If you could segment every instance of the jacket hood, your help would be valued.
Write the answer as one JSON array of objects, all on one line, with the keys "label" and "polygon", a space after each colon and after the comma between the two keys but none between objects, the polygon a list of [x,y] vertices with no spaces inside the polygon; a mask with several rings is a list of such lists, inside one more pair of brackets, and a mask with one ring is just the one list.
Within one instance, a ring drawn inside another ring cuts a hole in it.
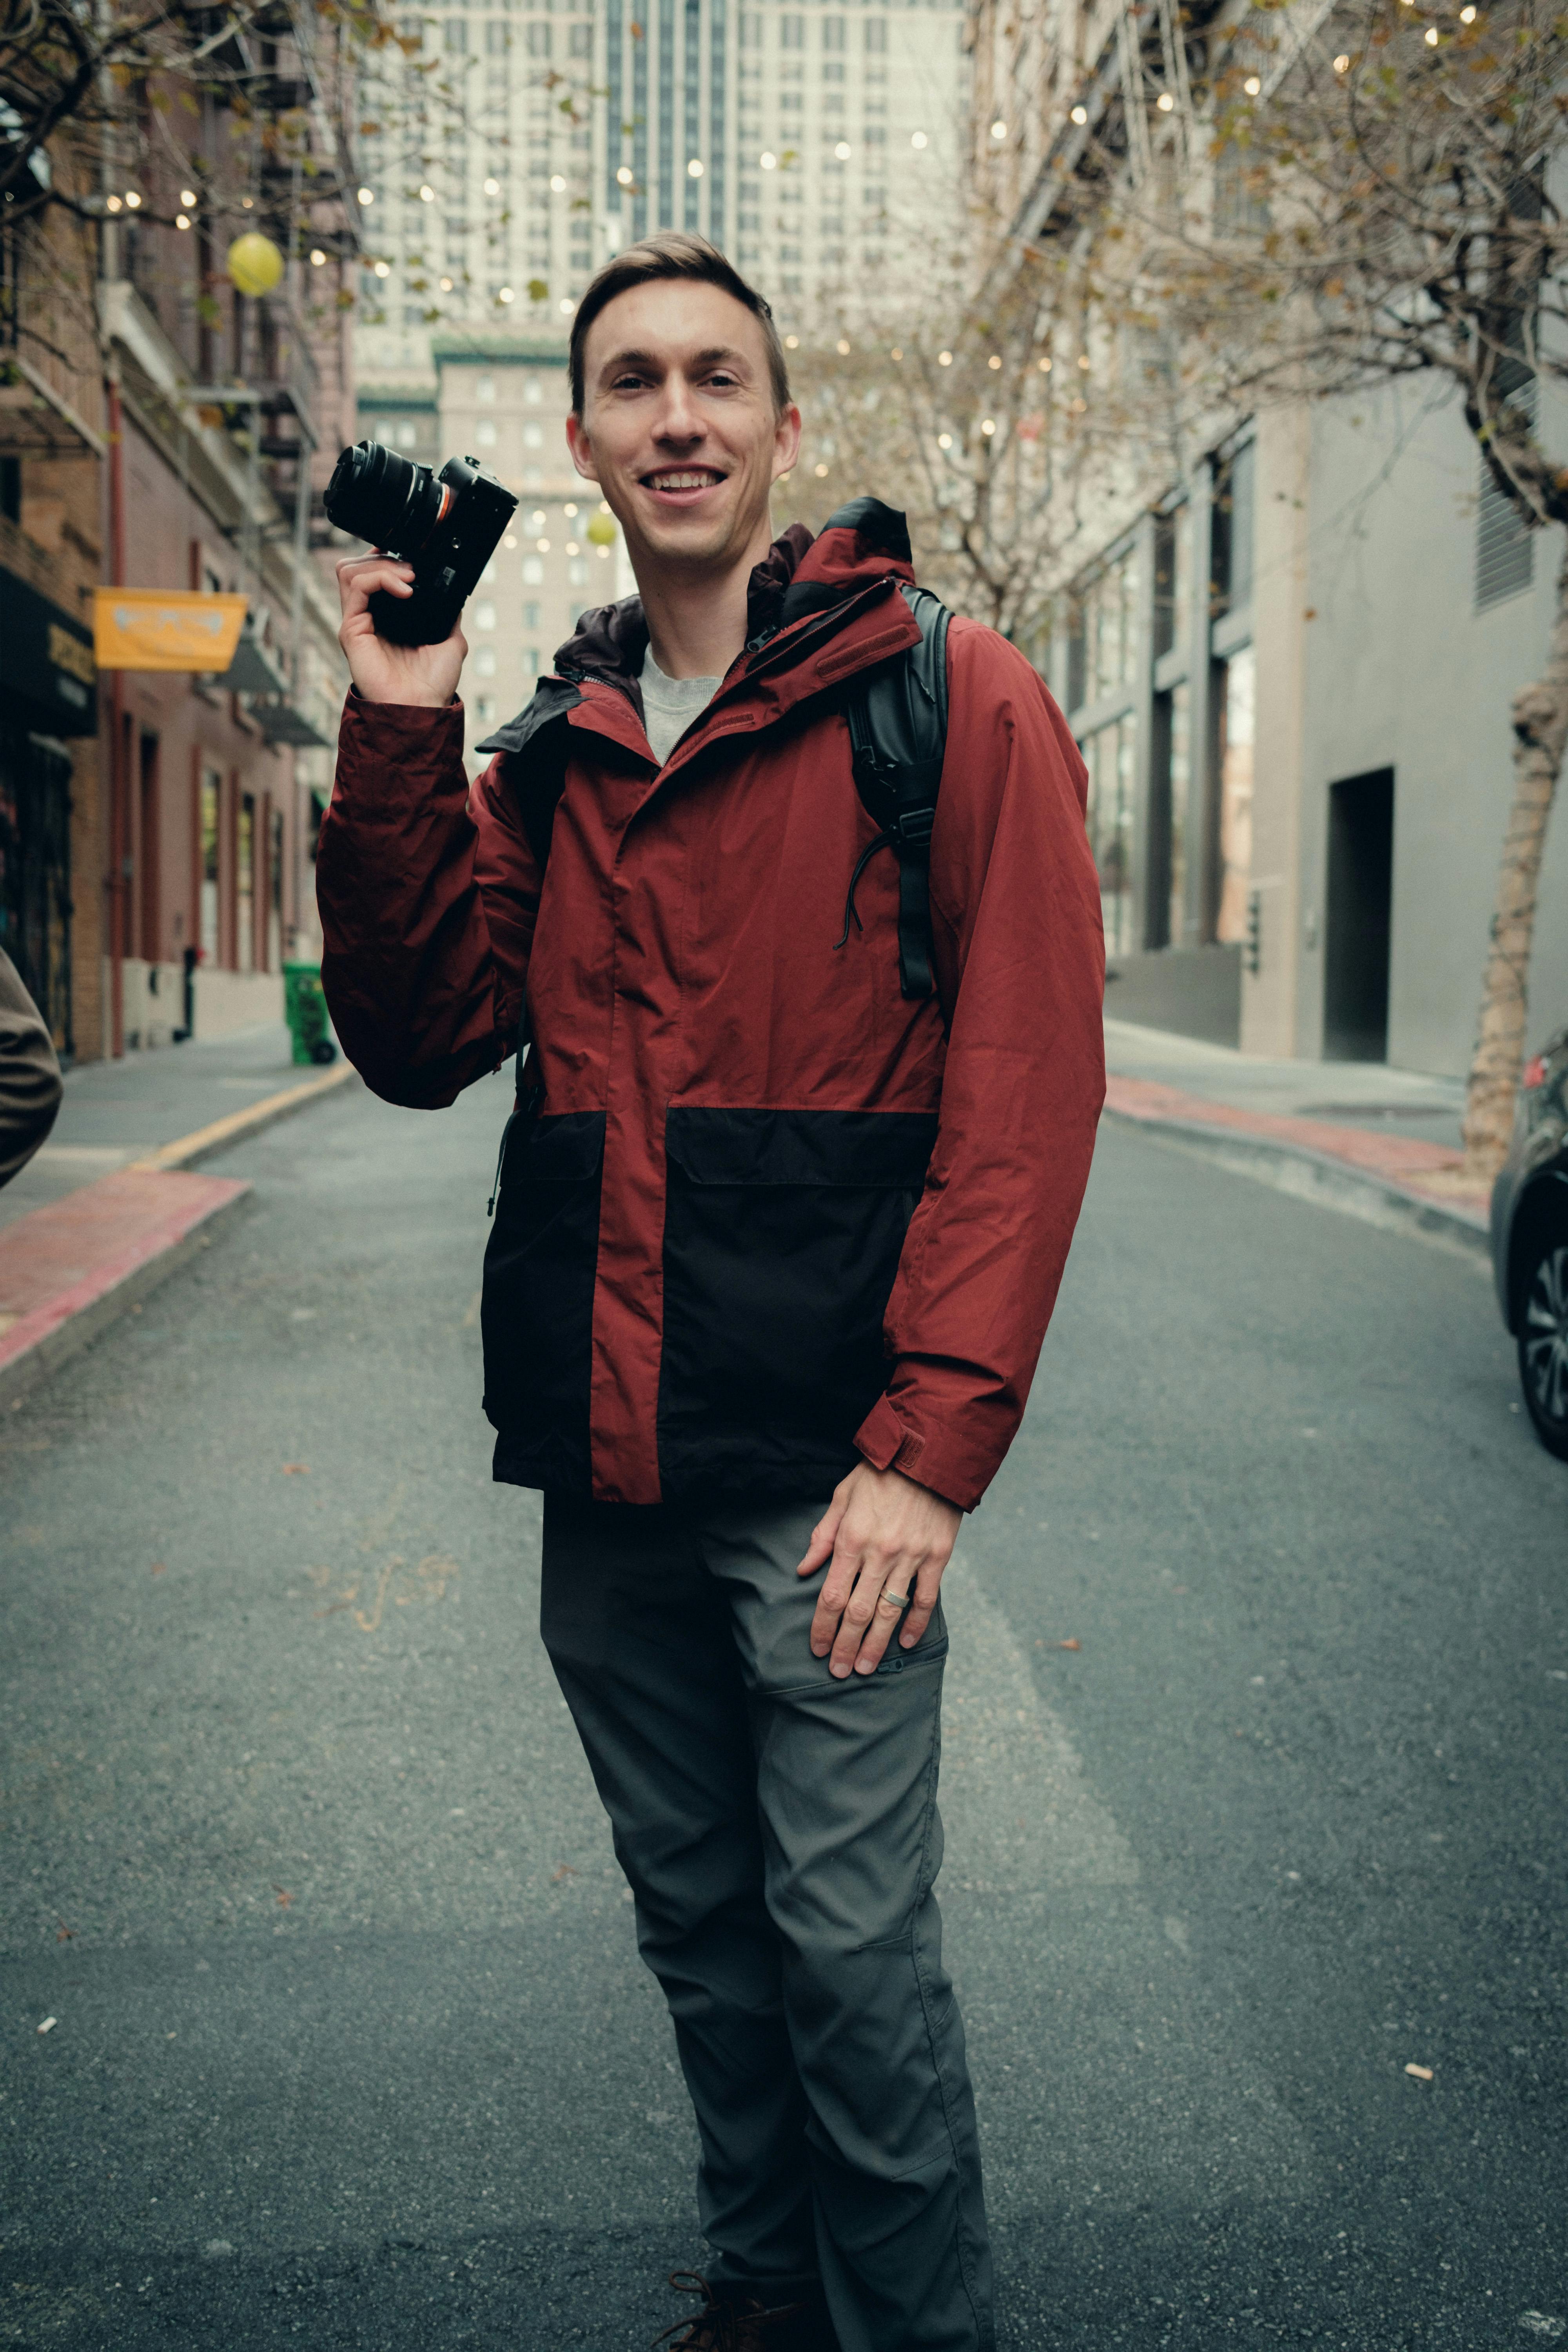
[{"label": "jacket hood", "polygon": [[[752,569],[748,584],[748,651],[753,650],[799,620],[845,604],[881,581],[913,581],[911,551],[904,513],[865,496],[838,509],[815,538],[803,524],[793,524],[772,544],[765,557]],[[639,597],[582,612],[573,634],[556,651],[553,675],[540,678],[533,699],[514,718],[474,747],[481,752],[520,752],[539,727],[565,713],[578,700],[576,688],[563,682],[586,676],[612,677],[641,710],[640,673],[649,637]]]}]

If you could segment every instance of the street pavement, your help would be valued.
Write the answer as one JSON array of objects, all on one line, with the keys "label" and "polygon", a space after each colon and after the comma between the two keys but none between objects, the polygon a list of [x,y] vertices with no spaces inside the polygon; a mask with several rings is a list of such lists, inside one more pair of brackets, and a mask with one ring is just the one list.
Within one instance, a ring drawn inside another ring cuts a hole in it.
[{"label": "street pavement", "polygon": [[[0,2346],[133,2352],[283,2346],[634,2352],[677,2312],[661,2274],[702,2258],[690,2186],[694,2141],[657,1991],[634,1955],[629,1898],[535,1633],[539,1501],[492,1484],[479,1398],[478,1262],[508,1085],[498,1077],[439,1117],[394,1111],[351,1089],[207,1164],[255,1185],[255,1209],[0,1425]],[[942,1895],[976,2077],[1002,2292],[1001,2348],[1287,2342],[1374,2352],[1478,2352],[1567,2337],[1563,1795],[1568,1727],[1568,1474],[1534,1444],[1481,1265],[1282,1193],[1127,1129],[1108,1129],[1026,1424],[952,1569]]]}]

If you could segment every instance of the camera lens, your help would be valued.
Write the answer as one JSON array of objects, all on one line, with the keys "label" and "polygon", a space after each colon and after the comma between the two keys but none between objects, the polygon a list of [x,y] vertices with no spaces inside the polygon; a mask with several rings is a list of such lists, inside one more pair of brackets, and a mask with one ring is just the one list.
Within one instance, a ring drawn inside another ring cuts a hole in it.
[{"label": "camera lens", "polygon": [[368,439],[342,450],[323,500],[329,520],[340,530],[389,553],[410,557],[424,542],[442,513],[447,494],[428,468]]}]

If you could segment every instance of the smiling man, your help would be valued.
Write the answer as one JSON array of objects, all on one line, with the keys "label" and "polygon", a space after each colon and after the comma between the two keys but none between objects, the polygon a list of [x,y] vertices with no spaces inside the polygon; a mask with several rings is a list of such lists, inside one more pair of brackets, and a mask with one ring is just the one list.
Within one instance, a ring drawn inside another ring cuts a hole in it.
[{"label": "smiling man", "polygon": [[858,793],[848,701],[921,641],[903,517],[869,497],[772,539],[770,487],[795,463],[801,428],[769,308],[711,247],[671,232],[616,257],[587,289],[573,328],[571,455],[624,528],[640,596],[586,614],[469,792],[457,696],[465,643],[400,648],[374,635],[369,593],[406,592],[408,568],[374,555],[339,566],[352,693],[318,866],[328,994],[346,1050],[388,1100],[435,1108],[519,1052],[519,1107],[505,1138],[481,1318],[497,1478],[544,1489],[542,1635],[591,1764],[634,1896],[639,1948],[665,1990],[700,2137],[699,2210],[713,2263],[672,2281],[700,2303],[665,2339],[701,2352],[978,2352],[994,2345],[991,2274],[973,2102],[936,1909],[942,1577],[963,1511],[978,1505],[1016,1429],[1082,1198],[1102,1092],[1100,923],[1077,749],[1035,671],[994,632],[955,617],[946,637],[946,752],[926,869],[900,859]]}]

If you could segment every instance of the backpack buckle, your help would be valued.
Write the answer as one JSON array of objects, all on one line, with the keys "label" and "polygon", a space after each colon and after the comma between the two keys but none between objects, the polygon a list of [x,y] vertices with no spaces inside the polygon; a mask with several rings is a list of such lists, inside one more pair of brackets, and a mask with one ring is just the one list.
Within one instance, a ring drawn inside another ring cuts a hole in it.
[{"label": "backpack buckle", "polygon": [[935,809],[929,805],[923,805],[900,812],[889,829],[895,834],[900,849],[923,850],[929,847],[934,827]]}]

